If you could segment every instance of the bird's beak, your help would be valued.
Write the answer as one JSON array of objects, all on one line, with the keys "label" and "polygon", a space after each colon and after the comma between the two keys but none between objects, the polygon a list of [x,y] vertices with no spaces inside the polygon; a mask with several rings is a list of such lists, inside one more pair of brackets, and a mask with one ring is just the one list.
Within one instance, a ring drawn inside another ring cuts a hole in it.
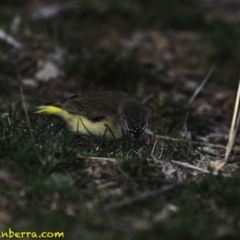
[{"label": "bird's beak", "polygon": [[136,142],[140,142],[142,140],[144,133],[142,133],[142,134],[137,136],[133,134],[130,134],[132,140]]}]

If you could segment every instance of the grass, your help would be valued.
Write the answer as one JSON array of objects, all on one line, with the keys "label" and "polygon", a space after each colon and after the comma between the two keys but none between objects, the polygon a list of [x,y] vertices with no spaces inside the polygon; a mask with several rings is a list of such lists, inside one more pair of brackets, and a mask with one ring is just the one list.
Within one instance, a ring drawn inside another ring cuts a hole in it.
[{"label": "grass", "polygon": [[[54,117],[30,116],[31,130],[34,135],[36,148],[42,159],[38,159],[31,140],[27,123],[23,117],[10,110],[10,115],[2,119],[0,127],[1,137],[1,160],[2,168],[0,176],[2,183],[3,195],[10,203],[9,208],[5,209],[12,219],[6,226],[21,231],[29,230],[38,232],[45,231],[65,231],[67,239],[76,239],[80,237],[84,239],[143,239],[147,237],[155,239],[160,235],[164,238],[215,238],[227,237],[236,232],[232,228],[232,224],[238,224],[240,219],[235,210],[240,199],[240,192],[238,188],[240,180],[239,175],[229,179],[220,176],[214,177],[210,175],[199,182],[189,181],[165,193],[153,195],[141,200],[140,194],[159,189],[179,179],[179,174],[192,174],[178,169],[178,174],[166,174],[159,165],[172,159],[185,159],[189,162],[196,160],[195,150],[190,148],[187,143],[180,143],[166,142],[160,161],[154,162],[151,154],[152,146],[143,146],[139,148],[123,141],[105,144],[100,142],[96,142],[89,145],[79,145],[78,139],[65,129],[63,122]],[[127,199],[131,199],[129,203],[105,210]],[[8,174],[7,181],[1,177],[4,171]],[[172,180],[168,183],[164,179],[171,176]],[[226,231],[219,231],[223,224]],[[169,230],[174,227],[174,234]],[[137,197],[137,201],[130,202]]]}]

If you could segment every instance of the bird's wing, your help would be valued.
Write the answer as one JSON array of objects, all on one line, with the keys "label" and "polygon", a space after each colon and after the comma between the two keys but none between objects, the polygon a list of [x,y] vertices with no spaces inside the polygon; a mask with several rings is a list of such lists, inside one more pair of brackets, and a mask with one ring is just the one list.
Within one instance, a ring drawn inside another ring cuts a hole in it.
[{"label": "bird's wing", "polygon": [[121,103],[124,99],[128,98],[128,96],[122,93],[106,92],[93,92],[91,93],[83,93],[71,96],[63,99],[57,102],[53,103],[45,104],[50,105],[62,108],[70,113],[82,115],[93,121],[100,121],[104,119],[109,116],[117,115],[118,108]]}]

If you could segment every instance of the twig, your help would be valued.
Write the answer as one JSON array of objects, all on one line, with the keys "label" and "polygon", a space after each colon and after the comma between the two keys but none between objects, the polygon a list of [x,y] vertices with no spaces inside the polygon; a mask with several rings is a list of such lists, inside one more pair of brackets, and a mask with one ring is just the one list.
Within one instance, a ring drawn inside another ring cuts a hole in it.
[{"label": "twig", "polygon": [[207,143],[203,142],[191,141],[183,139],[173,138],[166,136],[156,135],[156,139],[161,139],[175,141],[179,142],[190,143],[196,145],[202,145],[210,147],[214,147],[219,148],[226,149],[226,147],[222,145],[218,144]]},{"label": "twig", "polygon": [[161,188],[152,191],[148,191],[141,193],[134,197],[130,198],[128,197],[123,200],[118,202],[114,202],[110,204],[106,205],[108,206],[103,207],[103,211],[108,211],[117,209],[125,206],[130,205],[136,202],[145,200],[146,199],[149,197],[154,196],[156,195],[165,193],[173,189],[181,184],[181,182],[177,182],[177,183],[170,184]]}]

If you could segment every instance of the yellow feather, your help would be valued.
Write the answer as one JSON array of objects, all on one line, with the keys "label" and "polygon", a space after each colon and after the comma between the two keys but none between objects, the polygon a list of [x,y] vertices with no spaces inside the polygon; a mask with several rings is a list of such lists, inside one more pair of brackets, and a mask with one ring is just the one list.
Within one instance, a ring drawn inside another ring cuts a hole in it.
[{"label": "yellow feather", "polygon": [[111,116],[107,118],[103,121],[98,122],[94,122],[88,119],[84,116],[79,115],[70,113],[67,111],[59,107],[51,106],[46,106],[48,105],[44,106],[40,106],[36,112],[37,113],[42,114],[40,113],[47,114],[53,114],[62,117],[65,121],[69,127],[71,131],[86,135],[94,135],[101,136],[105,135],[108,139],[118,139],[122,138],[122,132],[117,120],[114,116]]},{"label": "yellow feather", "polygon": [[53,106],[40,106],[36,112],[37,113],[53,114],[57,114],[55,115],[61,114],[61,112],[67,112],[61,108]]}]

